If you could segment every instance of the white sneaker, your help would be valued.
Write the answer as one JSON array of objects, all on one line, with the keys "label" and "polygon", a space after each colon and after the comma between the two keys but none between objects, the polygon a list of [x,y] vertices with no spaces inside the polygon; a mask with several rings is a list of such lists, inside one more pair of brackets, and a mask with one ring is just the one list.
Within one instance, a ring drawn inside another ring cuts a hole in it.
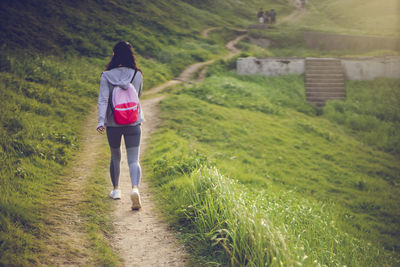
[{"label": "white sneaker", "polygon": [[141,204],[139,191],[137,187],[133,188],[131,194],[132,206],[132,210],[139,210],[141,208]]},{"label": "white sneaker", "polygon": [[110,194],[110,197],[115,200],[121,199],[121,191],[118,189],[114,189],[116,190],[112,190]]}]

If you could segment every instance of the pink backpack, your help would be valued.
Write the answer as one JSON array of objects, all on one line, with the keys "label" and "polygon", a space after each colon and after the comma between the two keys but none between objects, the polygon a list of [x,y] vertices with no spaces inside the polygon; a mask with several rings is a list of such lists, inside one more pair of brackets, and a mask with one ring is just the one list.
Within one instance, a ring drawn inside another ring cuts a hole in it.
[{"label": "pink backpack", "polygon": [[136,89],[135,88],[132,83],[136,75],[137,71],[136,69],[134,75],[126,90],[118,86],[115,86],[112,91],[112,107],[115,123],[123,125],[132,124],[138,120],[139,112],[139,101]]}]

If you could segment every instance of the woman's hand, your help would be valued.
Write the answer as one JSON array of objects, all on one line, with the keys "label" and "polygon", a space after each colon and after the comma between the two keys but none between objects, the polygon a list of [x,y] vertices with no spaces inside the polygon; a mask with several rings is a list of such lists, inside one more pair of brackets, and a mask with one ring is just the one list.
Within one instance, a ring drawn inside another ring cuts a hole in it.
[{"label": "woman's hand", "polygon": [[97,131],[101,134],[103,134],[105,129],[105,127],[103,126],[99,126],[97,129]]}]

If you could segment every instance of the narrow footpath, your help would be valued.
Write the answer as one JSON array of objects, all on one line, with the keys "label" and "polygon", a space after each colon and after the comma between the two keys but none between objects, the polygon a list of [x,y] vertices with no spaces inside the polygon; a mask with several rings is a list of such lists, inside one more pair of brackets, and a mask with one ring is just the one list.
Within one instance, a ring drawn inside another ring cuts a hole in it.
[{"label": "narrow footpath", "polygon": [[[130,206],[130,182],[128,166],[126,156],[126,151],[122,149],[120,188],[122,189],[122,195],[121,200],[115,202],[115,210],[113,214],[115,229],[115,236],[111,239],[116,251],[120,251],[120,255],[124,260],[126,266],[188,266],[189,256],[179,244],[174,235],[168,228],[166,224],[161,221],[160,216],[154,207],[154,204],[145,173],[143,175],[140,187],[143,208],[139,211],[131,211]],[[162,95],[152,98],[148,98],[141,102],[146,120],[142,127],[141,156],[146,152],[147,145],[152,133],[157,129],[160,123],[158,103],[167,96]],[[191,81],[194,75],[199,69],[204,68],[214,62],[214,60],[204,62],[196,63],[186,68],[177,79],[172,80],[145,92],[144,95],[149,96],[156,94],[169,87],[177,84]],[[240,51],[233,46],[243,38],[245,34],[231,41],[226,45],[230,52],[224,59],[228,59],[238,54]]]}]

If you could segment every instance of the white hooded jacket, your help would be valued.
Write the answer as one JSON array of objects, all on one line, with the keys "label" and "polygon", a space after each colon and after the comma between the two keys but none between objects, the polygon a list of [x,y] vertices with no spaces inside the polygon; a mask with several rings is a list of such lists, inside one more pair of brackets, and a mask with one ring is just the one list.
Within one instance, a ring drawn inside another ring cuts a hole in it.
[{"label": "white hooded jacket", "polygon": [[[113,127],[134,126],[139,124],[143,122],[144,118],[142,110],[139,104],[139,116],[138,120],[134,123],[126,125],[122,125],[115,123],[113,115],[112,110],[109,103],[108,104],[113,87],[118,86],[125,89],[131,81],[133,77],[135,70],[130,68],[124,67],[120,67],[105,71],[101,75],[100,83],[98,103],[98,127],[102,126]],[[141,72],[137,71],[136,75],[132,83],[137,91],[139,98],[142,93],[143,77]]]}]

